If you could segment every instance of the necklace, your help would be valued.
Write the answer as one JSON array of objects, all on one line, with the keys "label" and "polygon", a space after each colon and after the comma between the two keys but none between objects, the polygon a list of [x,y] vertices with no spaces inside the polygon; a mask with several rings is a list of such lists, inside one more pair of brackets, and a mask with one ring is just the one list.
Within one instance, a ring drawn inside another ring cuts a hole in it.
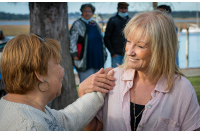
[{"label": "necklace", "polygon": [[[136,117],[135,112],[135,103],[134,98],[135,94],[135,90],[133,89],[134,94],[133,97],[133,104],[134,108],[133,106],[134,119],[134,131],[136,131],[136,122],[137,118],[141,115],[145,108],[144,106],[144,108]],[[151,96],[150,101],[152,98]]]},{"label": "necklace", "polygon": [[42,107],[42,106],[37,103],[30,98],[30,97],[25,94],[26,97],[34,103],[38,105],[42,110],[44,113],[45,111]]}]

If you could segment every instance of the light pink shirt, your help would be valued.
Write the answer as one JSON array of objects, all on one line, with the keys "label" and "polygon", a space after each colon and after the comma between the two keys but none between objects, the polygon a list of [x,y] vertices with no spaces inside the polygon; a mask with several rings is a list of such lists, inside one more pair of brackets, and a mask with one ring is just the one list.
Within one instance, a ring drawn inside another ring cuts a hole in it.
[{"label": "light pink shirt", "polygon": [[[170,92],[166,91],[167,81],[165,77],[161,77],[156,85],[155,89],[151,92],[152,98],[145,106],[145,110],[143,112],[141,120],[138,126],[137,131],[141,131],[164,130],[162,131],[193,130],[200,128],[200,108],[195,91],[193,87],[189,81],[185,77],[177,78],[174,83]],[[98,112],[97,117],[103,124],[105,131],[119,131],[126,130],[131,131],[130,120],[131,120],[130,115],[130,89],[133,85],[135,70],[129,69],[125,71],[120,68],[116,68],[112,70],[114,70],[115,84],[116,84],[113,90],[109,91],[108,95],[106,95],[105,99],[105,103],[102,109]]]}]

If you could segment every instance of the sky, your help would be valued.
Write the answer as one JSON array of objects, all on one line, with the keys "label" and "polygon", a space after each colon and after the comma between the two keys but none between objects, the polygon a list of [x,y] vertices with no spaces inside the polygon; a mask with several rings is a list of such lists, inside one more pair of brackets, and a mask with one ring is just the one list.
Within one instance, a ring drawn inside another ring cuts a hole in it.
[{"label": "sky", "polygon": [[[86,3],[90,3],[94,5],[96,9],[95,13],[115,13],[117,9],[116,10],[118,2],[78,2],[73,2],[69,1],[68,4],[68,11],[69,13],[80,12],[80,8],[82,4]],[[3,12],[15,14],[29,14],[29,12],[28,1],[23,1],[19,2],[19,1],[6,2],[7,0],[3,2],[0,2],[0,12]],[[198,10],[199,11],[200,6],[200,2],[163,2],[162,1],[158,2],[158,6],[159,5],[163,4],[170,5],[172,9],[172,11],[194,11]],[[130,1],[126,2],[129,3],[129,7],[128,10],[131,11],[145,11],[152,10],[152,2],[147,2],[149,1],[143,2],[128,2]],[[58,1],[61,2],[67,2],[65,1]]]}]

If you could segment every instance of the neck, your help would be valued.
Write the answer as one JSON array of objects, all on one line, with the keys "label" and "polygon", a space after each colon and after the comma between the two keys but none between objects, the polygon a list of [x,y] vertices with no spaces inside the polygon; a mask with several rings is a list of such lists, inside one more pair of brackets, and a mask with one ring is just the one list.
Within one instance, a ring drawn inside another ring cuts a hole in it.
[{"label": "neck", "polygon": [[35,94],[33,95],[30,93],[24,95],[27,99],[29,101],[26,101],[30,104],[29,105],[34,107],[44,112],[45,112],[45,106],[49,103],[45,102],[45,99],[43,97],[45,96],[39,96]]},{"label": "neck", "polygon": [[50,102],[46,100],[45,96],[42,96],[42,94],[40,94],[33,92],[29,92],[25,94],[15,94],[9,93],[3,98],[6,100],[13,102],[24,104],[31,106],[40,110],[44,112],[45,108],[45,106]]},{"label": "neck", "polygon": [[139,81],[150,84],[154,84],[147,74],[147,73],[139,71],[136,71],[135,75],[136,74],[135,78],[136,77],[137,80],[138,78],[138,82]]}]

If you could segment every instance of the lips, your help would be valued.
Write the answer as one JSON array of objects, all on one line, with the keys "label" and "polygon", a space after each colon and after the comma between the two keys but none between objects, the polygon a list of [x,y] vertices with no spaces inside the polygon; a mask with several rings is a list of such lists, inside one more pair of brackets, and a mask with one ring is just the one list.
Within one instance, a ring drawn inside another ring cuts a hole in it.
[{"label": "lips", "polygon": [[129,58],[130,61],[138,61],[140,59],[137,59]]}]

